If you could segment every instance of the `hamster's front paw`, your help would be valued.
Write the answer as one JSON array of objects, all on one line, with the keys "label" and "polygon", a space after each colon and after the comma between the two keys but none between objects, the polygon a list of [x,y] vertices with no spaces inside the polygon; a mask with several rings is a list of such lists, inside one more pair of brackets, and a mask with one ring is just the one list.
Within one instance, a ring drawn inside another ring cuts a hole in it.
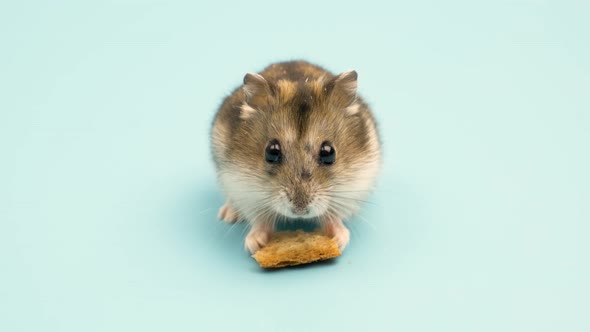
[{"label": "hamster's front paw", "polygon": [[228,223],[234,223],[240,221],[240,217],[238,213],[230,203],[228,200],[219,210],[218,214],[218,218]]},{"label": "hamster's front paw", "polygon": [[272,234],[272,228],[266,225],[260,224],[253,224],[252,228],[246,237],[245,242],[245,249],[249,251],[252,255],[266,245],[270,238]]},{"label": "hamster's front paw", "polygon": [[343,222],[339,219],[333,218],[329,218],[331,219],[326,220],[323,228],[323,234],[334,239],[338,245],[339,249],[342,250],[346,247],[349,242],[350,236],[350,231],[344,226]]}]

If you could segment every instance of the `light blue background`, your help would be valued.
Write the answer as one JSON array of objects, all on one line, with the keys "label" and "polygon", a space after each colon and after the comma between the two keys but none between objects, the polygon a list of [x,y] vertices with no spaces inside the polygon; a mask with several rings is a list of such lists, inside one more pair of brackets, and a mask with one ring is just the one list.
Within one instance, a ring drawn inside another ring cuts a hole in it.
[{"label": "light blue background", "polygon": [[[0,258],[0,331],[290,331],[590,331],[590,243],[590,150],[590,7],[587,1],[435,1],[320,3],[316,1],[267,2],[129,1],[4,1],[0,7]],[[354,68],[359,72],[360,91],[373,106],[383,135],[385,166],[377,190],[351,226],[353,242],[335,263],[264,273],[242,249],[244,226],[230,227],[215,220],[218,207],[223,203],[209,155],[208,128],[216,107],[248,71],[259,70],[272,61],[305,57],[336,72]]]}]

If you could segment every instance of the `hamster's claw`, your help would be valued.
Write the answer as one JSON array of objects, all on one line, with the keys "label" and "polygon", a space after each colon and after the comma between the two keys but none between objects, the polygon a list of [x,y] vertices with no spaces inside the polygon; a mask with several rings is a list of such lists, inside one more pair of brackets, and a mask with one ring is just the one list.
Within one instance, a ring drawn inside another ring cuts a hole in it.
[{"label": "hamster's claw", "polygon": [[238,213],[229,202],[226,202],[219,210],[218,214],[218,218],[228,223],[235,223],[240,221],[240,217]]}]

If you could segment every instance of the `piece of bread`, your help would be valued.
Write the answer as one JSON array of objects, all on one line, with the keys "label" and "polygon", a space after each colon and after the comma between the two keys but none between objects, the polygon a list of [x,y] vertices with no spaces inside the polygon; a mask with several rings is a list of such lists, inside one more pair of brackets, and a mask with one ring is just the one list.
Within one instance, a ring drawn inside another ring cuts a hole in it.
[{"label": "piece of bread", "polygon": [[332,239],[321,234],[305,232],[301,230],[296,231],[286,231],[274,233],[272,237],[265,247],[264,247],[251,256],[258,262],[261,267],[268,268],[277,268],[305,264],[321,260],[333,258],[342,255],[336,242]]}]

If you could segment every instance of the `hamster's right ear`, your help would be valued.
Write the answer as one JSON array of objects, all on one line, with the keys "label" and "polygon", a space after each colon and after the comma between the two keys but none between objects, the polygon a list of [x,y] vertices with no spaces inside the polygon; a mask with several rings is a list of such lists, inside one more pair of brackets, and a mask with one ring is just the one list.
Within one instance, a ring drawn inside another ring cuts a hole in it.
[{"label": "hamster's right ear", "polygon": [[343,107],[347,107],[354,103],[356,99],[358,82],[357,84],[358,75],[355,70],[349,70],[342,73],[335,77],[328,83],[326,87],[326,91],[332,96],[331,100],[339,106]]},{"label": "hamster's right ear", "polygon": [[271,84],[262,76],[258,74],[254,73],[248,73],[244,76],[243,83],[243,90],[246,102],[250,103],[251,101],[255,101],[259,98],[265,99],[269,97],[272,97],[273,91]]}]

